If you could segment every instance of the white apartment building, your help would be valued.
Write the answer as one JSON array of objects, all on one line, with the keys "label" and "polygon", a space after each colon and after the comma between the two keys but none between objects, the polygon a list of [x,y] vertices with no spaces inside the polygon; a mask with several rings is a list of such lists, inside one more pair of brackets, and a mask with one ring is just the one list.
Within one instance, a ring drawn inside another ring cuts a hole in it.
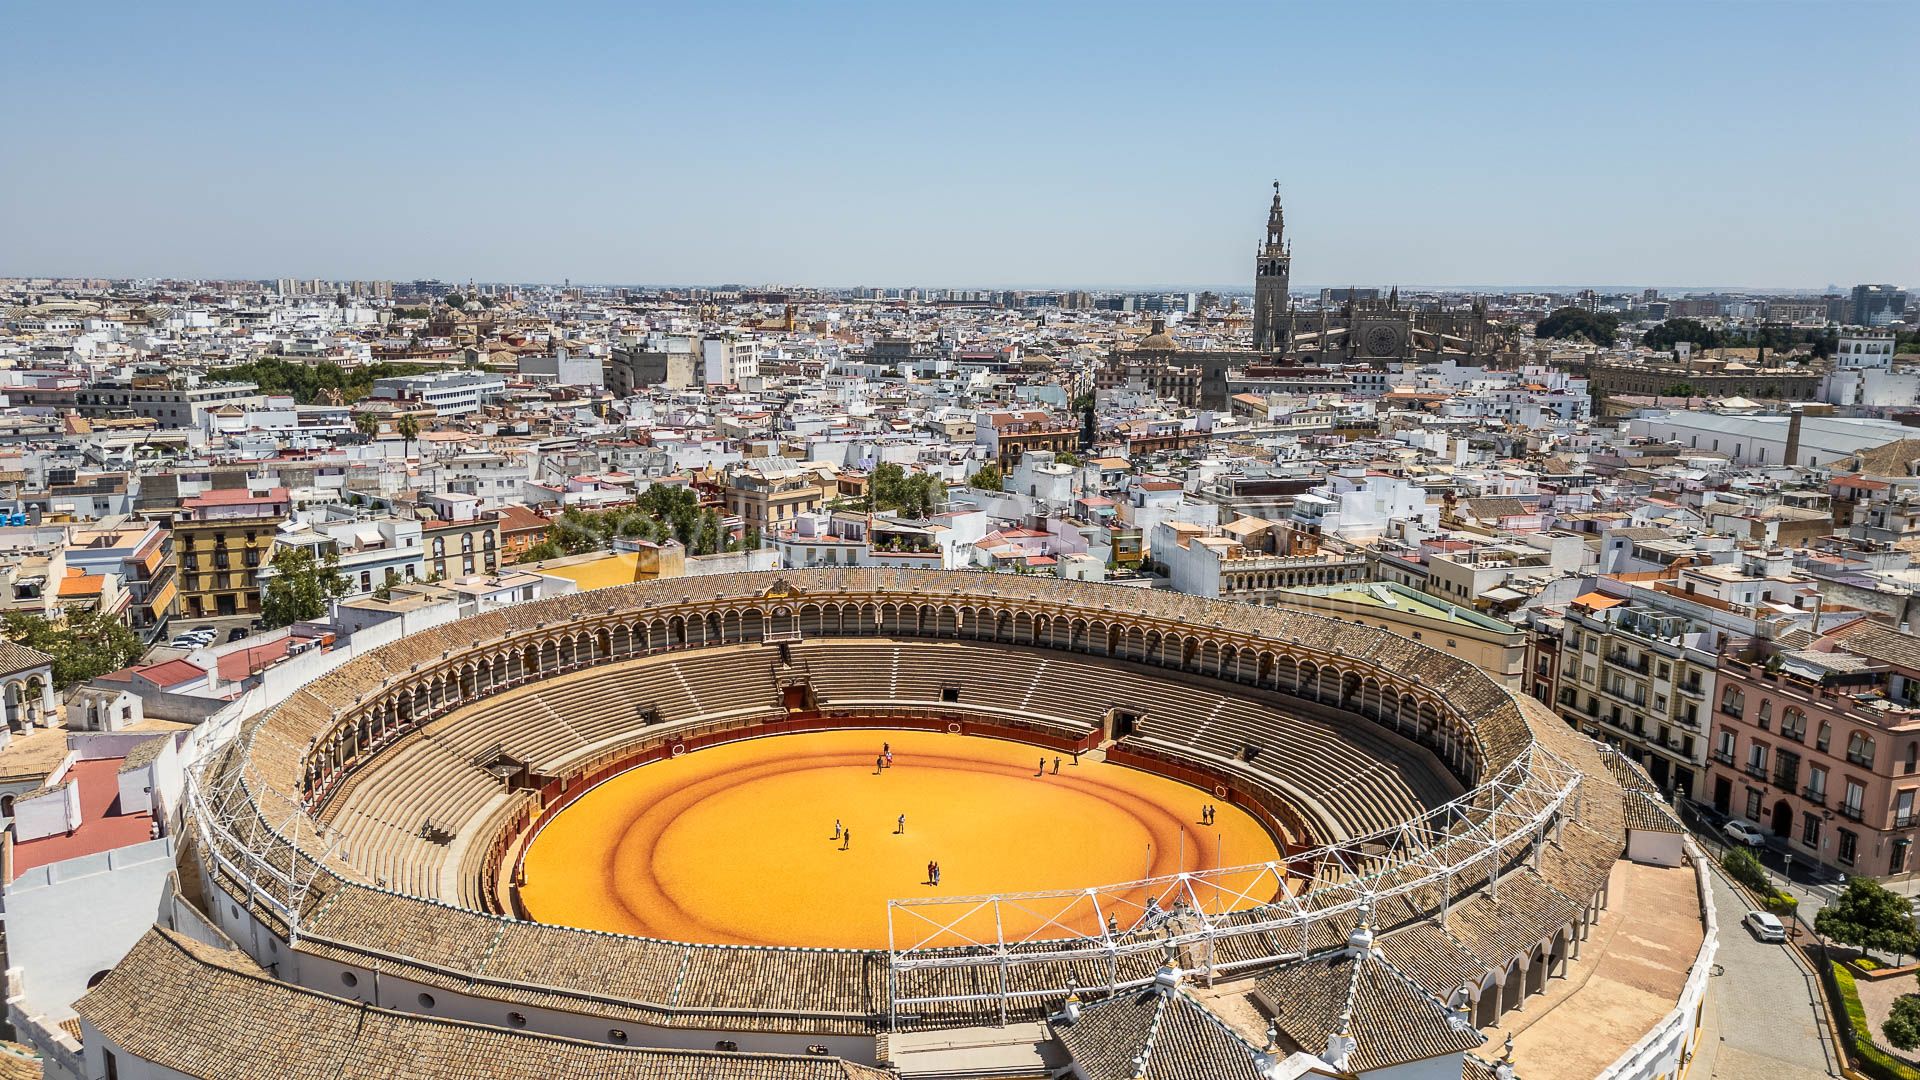
[{"label": "white apartment building", "polygon": [[1414,540],[1418,534],[1439,529],[1440,507],[1429,503],[1426,490],[1401,478],[1371,473],[1363,468],[1345,468],[1328,478],[1328,482],[1296,497],[1292,518],[1298,527],[1316,535],[1363,541],[1391,534]]},{"label": "white apartment building", "polygon": [[417,403],[432,408],[441,416],[453,416],[476,412],[485,404],[503,398],[506,392],[505,378],[482,372],[455,371],[397,377],[376,380],[371,395],[374,399]]},{"label": "white apartment building", "polygon": [[1920,401],[1920,368],[1894,370],[1895,340],[1892,330],[1854,328],[1839,334],[1837,351],[1833,357],[1834,368],[1823,377],[1822,399],[1830,404],[1866,408],[1911,407]]},{"label": "white apartment building", "polygon": [[727,335],[707,335],[700,342],[701,379],[707,386],[726,385],[739,386],[759,376],[759,354],[757,344],[751,339]]}]

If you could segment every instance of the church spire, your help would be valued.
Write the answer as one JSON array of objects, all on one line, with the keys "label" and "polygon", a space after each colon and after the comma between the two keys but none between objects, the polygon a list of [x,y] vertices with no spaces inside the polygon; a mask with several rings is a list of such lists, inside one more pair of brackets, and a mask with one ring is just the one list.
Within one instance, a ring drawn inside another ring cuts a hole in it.
[{"label": "church spire", "polygon": [[1278,249],[1284,244],[1284,215],[1278,179],[1273,182],[1274,193],[1271,204],[1267,229],[1266,244],[1269,249]]}]

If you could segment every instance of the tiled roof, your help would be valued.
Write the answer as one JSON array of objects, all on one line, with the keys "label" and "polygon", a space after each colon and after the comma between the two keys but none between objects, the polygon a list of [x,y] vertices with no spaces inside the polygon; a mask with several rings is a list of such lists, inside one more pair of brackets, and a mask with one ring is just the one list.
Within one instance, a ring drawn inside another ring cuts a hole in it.
[{"label": "tiled roof", "polygon": [[1080,1075],[1099,1080],[1261,1080],[1256,1060],[1260,1052],[1178,986],[1155,986],[1084,1005],[1077,1020],[1056,1022],[1051,1026],[1056,1037],[1069,1052]]},{"label": "tiled roof", "polygon": [[216,1080],[488,1080],[534,1076],[555,1080],[882,1080],[894,1073],[828,1057],[625,1048],[385,1010],[307,990],[272,978],[237,951],[221,950],[157,928],[149,931],[107,976],[74,1006],[83,1018],[128,1054],[184,1074]]},{"label": "tiled roof", "polygon": [[1369,949],[1355,955],[1343,950],[1332,957],[1304,961],[1261,978],[1256,994],[1274,1011],[1275,1026],[1302,1052],[1325,1054],[1330,1036],[1345,1030],[1356,1042],[1346,1067],[1349,1072],[1360,1073],[1478,1048],[1485,1040],[1464,1018],[1397,968],[1381,952]]},{"label": "tiled roof", "polygon": [[6,639],[0,638],[0,673],[11,673],[51,665],[54,659],[50,655]]}]

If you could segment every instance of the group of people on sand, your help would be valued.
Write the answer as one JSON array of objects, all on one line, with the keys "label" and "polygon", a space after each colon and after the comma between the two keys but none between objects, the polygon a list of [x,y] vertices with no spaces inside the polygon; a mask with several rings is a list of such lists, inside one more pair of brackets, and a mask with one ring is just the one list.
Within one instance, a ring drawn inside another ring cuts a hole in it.
[{"label": "group of people on sand", "polygon": [[[839,850],[850,850],[851,830],[841,819],[836,818],[833,829],[832,838],[841,841]],[[876,758],[875,772],[878,774],[893,766],[893,754],[889,743],[883,742],[880,754]],[[938,886],[940,879],[940,868],[937,861],[928,861],[926,884]],[[901,812],[896,819],[895,835],[904,835],[906,831],[906,814]]]}]

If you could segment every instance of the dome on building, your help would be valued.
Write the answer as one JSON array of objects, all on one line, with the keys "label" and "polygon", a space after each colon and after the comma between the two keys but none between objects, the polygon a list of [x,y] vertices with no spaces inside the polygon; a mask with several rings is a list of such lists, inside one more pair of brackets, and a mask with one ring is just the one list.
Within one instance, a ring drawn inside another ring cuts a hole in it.
[{"label": "dome on building", "polygon": [[1164,320],[1155,319],[1152,324],[1150,333],[1135,345],[1135,351],[1176,351],[1180,346],[1166,330]]}]

